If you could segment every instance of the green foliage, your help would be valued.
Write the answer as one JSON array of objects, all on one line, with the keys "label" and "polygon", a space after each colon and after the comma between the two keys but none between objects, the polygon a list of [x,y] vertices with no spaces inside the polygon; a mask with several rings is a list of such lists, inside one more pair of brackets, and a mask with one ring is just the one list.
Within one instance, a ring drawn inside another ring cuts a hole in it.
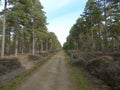
[{"label": "green foliage", "polygon": [[72,64],[71,65],[71,61],[70,58],[66,55],[68,54],[64,53],[66,58],[67,58],[70,65],[70,67],[72,71],[72,73],[76,80],[79,87],[79,90],[91,90],[86,77],[87,73],[85,72],[83,68],[78,67]]},{"label": "green foliage", "polygon": [[[46,27],[47,23],[45,13],[43,10],[44,7],[41,4],[39,0],[7,0],[8,5],[12,5],[12,7],[8,7],[6,13],[6,37],[5,48],[6,46],[5,53],[7,54],[11,54],[15,53],[16,50],[18,50],[18,53],[29,53],[33,50],[30,49],[33,48],[33,43],[35,44],[34,49],[36,51],[44,50],[49,51],[52,49],[53,49],[52,51],[56,50],[61,47],[61,46],[55,34],[51,35],[51,32],[48,32],[47,25]],[[1,13],[1,15],[0,20],[1,18],[0,25],[1,30],[3,25],[2,26],[3,13]],[[52,44],[54,48],[49,48],[52,46],[49,44]],[[43,45],[43,50],[42,48]],[[33,33],[34,31],[34,35]],[[48,43],[48,47],[47,45]]]},{"label": "green foliage", "polygon": [[116,46],[119,51],[120,49],[120,41],[119,36],[120,38],[119,28],[120,20],[119,22],[120,16],[119,4],[120,2],[118,1],[110,0],[105,2],[104,0],[98,1],[100,0],[88,0],[88,2],[86,4],[83,14],[80,15],[82,16],[77,19],[75,24],[71,27],[69,35],[65,44],[64,45],[64,49],[72,49],[79,50],[77,49],[88,51],[102,51],[106,52],[107,51],[116,49]]},{"label": "green foliage", "polygon": [[87,80],[85,76],[86,73],[85,72],[82,68],[79,68],[75,66],[72,66],[72,70],[74,75],[75,76],[77,81],[78,81],[79,85],[79,89],[86,90],[90,90],[90,88],[88,84]]},{"label": "green foliage", "polygon": [[60,50],[62,48],[60,42],[59,42],[57,37],[56,37],[55,33],[51,32],[49,32],[49,40],[52,46],[52,49],[56,51],[56,50]]}]

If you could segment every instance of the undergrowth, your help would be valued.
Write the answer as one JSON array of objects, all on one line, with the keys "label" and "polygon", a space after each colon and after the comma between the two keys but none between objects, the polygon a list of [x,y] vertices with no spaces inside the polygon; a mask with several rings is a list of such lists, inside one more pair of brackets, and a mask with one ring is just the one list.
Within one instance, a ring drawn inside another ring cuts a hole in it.
[{"label": "undergrowth", "polygon": [[76,80],[76,81],[78,85],[79,90],[91,90],[86,77],[86,73],[85,73],[84,69],[81,68],[76,66],[77,65],[72,64],[72,63],[69,57],[65,52],[64,54],[65,56],[68,61],[69,64],[73,75]]},{"label": "undergrowth", "polygon": [[51,55],[49,56],[48,57],[46,60],[44,60],[40,63],[35,66],[31,69],[23,73],[18,76],[13,80],[7,84],[1,87],[0,86],[0,90],[12,90],[24,80],[31,75],[40,67],[44,64],[46,63],[44,62],[46,62],[53,56]]}]

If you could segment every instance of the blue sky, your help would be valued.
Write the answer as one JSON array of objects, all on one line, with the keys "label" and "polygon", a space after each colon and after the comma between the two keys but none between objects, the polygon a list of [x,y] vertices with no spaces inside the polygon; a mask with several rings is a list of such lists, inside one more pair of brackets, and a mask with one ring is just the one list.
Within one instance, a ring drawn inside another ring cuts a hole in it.
[{"label": "blue sky", "polygon": [[69,31],[72,26],[76,21],[79,16],[80,18],[80,13],[81,15],[84,10],[85,5],[87,1],[88,0],[40,0],[40,1],[44,8],[45,13],[46,11],[47,21],[50,24],[46,27],[48,27],[48,30],[54,32],[57,36],[61,44],[62,44],[66,41],[66,37],[69,35]]},{"label": "blue sky", "polygon": [[[57,36],[61,44],[64,45],[62,44],[66,41],[66,37],[69,35],[69,31],[72,26],[76,21],[79,16],[80,18],[80,13],[81,15],[84,10],[85,5],[87,1],[88,0],[40,0],[40,1],[44,8],[44,10],[46,13],[47,18],[47,22],[50,24],[47,26],[49,31],[54,32]],[[0,9],[3,8],[2,4],[1,6],[0,4]],[[3,1],[5,0],[1,0]]]}]

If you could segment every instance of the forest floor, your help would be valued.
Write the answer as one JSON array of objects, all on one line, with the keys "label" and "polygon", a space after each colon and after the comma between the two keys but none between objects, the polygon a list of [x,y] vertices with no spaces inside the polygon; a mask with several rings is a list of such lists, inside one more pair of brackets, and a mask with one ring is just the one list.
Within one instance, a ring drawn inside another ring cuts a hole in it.
[{"label": "forest floor", "polygon": [[30,77],[25,80],[19,85],[14,89],[16,90],[79,90],[75,79],[73,75],[72,77],[72,73],[70,68],[69,67],[67,60],[65,60],[65,57],[62,50],[61,52],[60,52],[55,55],[47,62],[42,66],[36,70],[36,72],[30,76]]},{"label": "forest floor", "polygon": [[[0,86],[2,86],[14,79],[16,77],[20,75],[20,74],[25,72],[30,69],[34,66],[35,66],[35,62],[28,60],[28,54],[24,55],[18,55],[18,59],[19,57],[18,61],[21,63],[21,67],[11,70],[6,71],[5,74],[1,75],[0,76]],[[12,57],[14,56],[10,56],[8,57]]]},{"label": "forest floor", "polygon": [[[110,90],[107,87],[102,81],[95,78],[89,74],[84,69],[80,67],[76,64],[71,64],[71,60],[69,56],[68,55],[63,52],[65,51],[60,51],[55,54],[50,58],[43,64],[39,67],[34,70],[34,72],[33,72],[22,79],[23,80],[18,81],[19,83],[15,85],[12,86],[12,89],[1,89],[4,90]],[[22,67],[17,69],[9,73],[9,72],[2,76],[0,76],[0,85],[5,84],[5,83],[15,79],[16,77],[22,73],[27,71],[30,70],[35,66],[37,65],[35,64],[39,62],[33,61],[28,60],[28,55],[19,55],[19,60],[21,63]],[[40,59],[39,60],[40,62]]]}]

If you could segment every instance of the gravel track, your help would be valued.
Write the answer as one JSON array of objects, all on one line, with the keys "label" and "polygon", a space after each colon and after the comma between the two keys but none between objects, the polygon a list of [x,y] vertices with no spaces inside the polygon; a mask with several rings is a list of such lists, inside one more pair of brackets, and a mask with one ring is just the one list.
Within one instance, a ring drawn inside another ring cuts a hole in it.
[{"label": "gravel track", "polygon": [[58,52],[56,55],[55,55],[47,62],[42,66],[32,75],[26,80],[23,82],[18,86],[17,86],[15,90],[78,90],[76,84],[76,83],[73,76],[72,77],[71,71],[64,56],[63,51]]}]

